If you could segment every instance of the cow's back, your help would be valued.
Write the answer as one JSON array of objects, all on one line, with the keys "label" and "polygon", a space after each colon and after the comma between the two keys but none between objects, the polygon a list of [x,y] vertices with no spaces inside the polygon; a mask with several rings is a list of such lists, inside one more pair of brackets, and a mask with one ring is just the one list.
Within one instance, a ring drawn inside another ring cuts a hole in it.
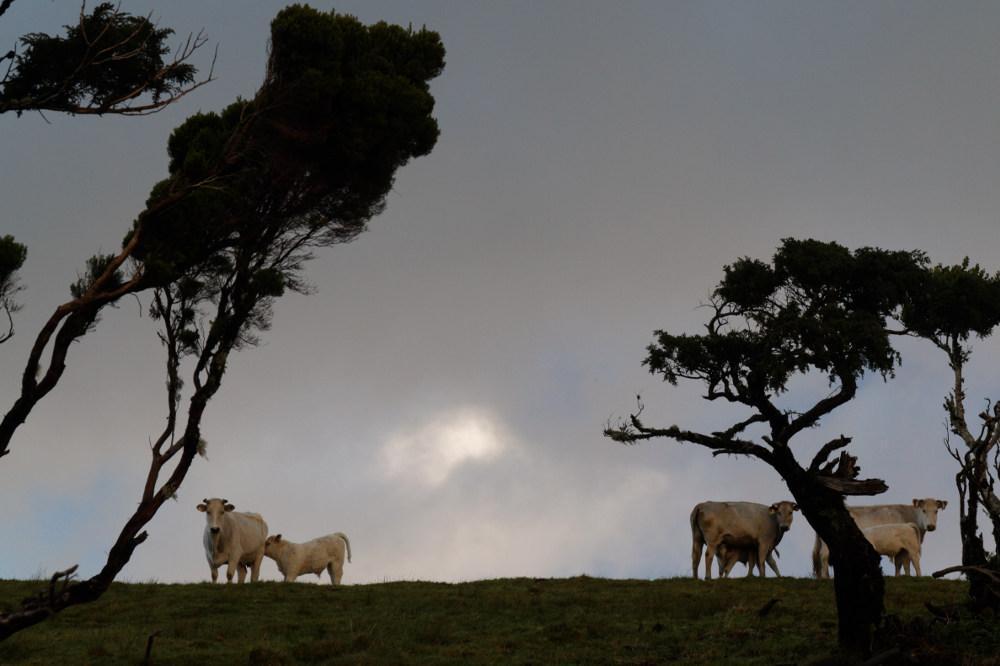
[{"label": "cow's back", "polygon": [[721,537],[723,533],[738,541],[745,538],[755,540],[768,531],[771,523],[768,507],[761,504],[750,502],[719,502],[709,501],[698,504],[695,509],[695,522],[709,542],[715,541]]},{"label": "cow's back", "polygon": [[920,522],[917,509],[910,505],[897,504],[893,505],[876,505],[847,507],[858,526],[863,529],[882,525],[900,523],[912,523],[919,526]]},{"label": "cow's back", "polygon": [[230,544],[238,543],[243,553],[253,552],[264,547],[268,532],[268,527],[260,514],[254,513],[233,511],[225,514],[230,528]]}]

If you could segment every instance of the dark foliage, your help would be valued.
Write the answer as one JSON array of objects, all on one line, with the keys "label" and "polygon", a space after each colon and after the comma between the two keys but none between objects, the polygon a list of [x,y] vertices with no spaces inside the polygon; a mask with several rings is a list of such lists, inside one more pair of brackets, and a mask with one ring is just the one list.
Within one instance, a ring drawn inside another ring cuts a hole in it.
[{"label": "dark foliage", "polygon": [[10,235],[0,236],[0,311],[4,312],[8,321],[5,332],[0,326],[0,343],[7,341],[13,334],[13,323],[12,314],[20,309],[20,305],[15,301],[15,295],[22,289],[19,283],[18,272],[23,265],[27,257],[27,247],[19,243]]},{"label": "dark foliage", "polygon": [[[174,32],[171,28],[159,28],[147,17],[134,16],[119,10],[113,3],[98,4],[90,14],[81,14],[78,24],[65,26],[65,35],[51,35],[39,32],[27,34],[20,39],[21,53],[10,52],[11,67],[0,84],[0,112],[51,111],[74,113],[141,113],[157,110],[195,87],[195,67],[185,61],[203,42],[200,36],[190,40],[173,61],[164,60],[171,53],[165,42]],[[148,103],[135,103],[139,97],[147,97]]]}]

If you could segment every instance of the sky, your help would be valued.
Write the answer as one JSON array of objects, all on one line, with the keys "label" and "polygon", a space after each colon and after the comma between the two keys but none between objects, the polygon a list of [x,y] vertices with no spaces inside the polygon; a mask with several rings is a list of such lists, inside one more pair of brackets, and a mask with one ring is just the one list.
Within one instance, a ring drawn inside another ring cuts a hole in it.
[{"label": "sky", "polygon": [[[707,449],[660,440],[625,448],[601,436],[607,421],[629,414],[641,393],[647,424],[713,430],[740,415],[703,400],[699,384],[666,385],[640,365],[655,329],[697,333],[706,317],[701,307],[727,264],[744,255],[767,260],[786,236],[927,252],[936,263],[970,259],[995,272],[1000,266],[1000,41],[1000,5],[975,2],[499,2],[358,0],[314,7],[439,31],[447,51],[445,72],[431,83],[441,135],[434,152],[400,169],[385,210],[355,242],[321,252],[306,271],[316,293],[283,297],[261,345],[232,355],[223,385],[202,421],[208,459],[196,459],[176,499],[162,507],[120,580],[172,582],[209,580],[202,544],[201,498],[220,497],[264,517],[272,532],[299,543],[337,530],[349,535],[354,559],[343,574],[345,584],[406,580],[457,581],[514,576],[654,578],[691,575],[690,509],[701,500],[778,501],[792,497],[776,473],[759,460],[712,457]],[[153,184],[167,174],[166,139],[186,117],[253,95],[263,78],[269,21],[286,2],[122,1],[123,10],[152,16],[182,36],[204,29],[210,43],[193,60],[205,72],[218,46],[213,81],[157,115],[141,118],[1,115],[0,230],[29,246],[15,338],[0,348],[0,410],[10,408],[35,334],[94,252],[116,250]],[[72,347],[63,381],[35,410],[0,463],[1,578],[45,575],[79,562],[81,577],[95,574],[141,493],[152,439],[165,420],[164,356],[146,311],[148,295],[105,312],[97,330]],[[923,343],[903,341],[904,364],[890,383],[868,377],[854,400],[798,439],[800,461],[840,433],[853,437],[863,476],[884,478],[891,489],[873,503],[934,496],[950,502],[924,546],[924,572],[959,563],[958,509],[942,404],[951,377],[942,354]],[[31,31],[55,32],[76,19],[76,2],[18,2],[0,20],[0,45]],[[998,393],[995,368],[1000,345],[978,341],[967,385],[971,412]],[[784,574],[807,576],[814,532],[798,513],[777,560]],[[824,383],[808,377],[794,384],[793,402],[823,396]],[[280,580],[275,563],[265,559],[262,578]]]}]

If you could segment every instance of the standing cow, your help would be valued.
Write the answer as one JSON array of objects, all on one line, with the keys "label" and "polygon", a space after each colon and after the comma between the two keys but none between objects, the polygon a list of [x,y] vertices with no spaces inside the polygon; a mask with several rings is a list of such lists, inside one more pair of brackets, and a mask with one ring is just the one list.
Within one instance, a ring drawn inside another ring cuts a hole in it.
[{"label": "standing cow", "polygon": [[262,517],[256,513],[234,512],[234,506],[225,499],[214,498],[205,500],[196,506],[197,510],[206,514],[206,527],[204,532],[203,541],[213,583],[218,580],[218,570],[223,564],[227,565],[226,582],[231,583],[235,572],[239,572],[238,578],[239,584],[245,581],[247,565],[251,570],[251,582],[257,582],[259,575],[260,566],[264,556],[268,527]]},{"label": "standing cow", "polygon": [[698,503],[691,512],[690,520],[693,541],[692,554],[693,577],[698,578],[698,568],[703,546],[707,546],[705,553],[705,578],[711,580],[711,565],[720,547],[756,550],[756,563],[761,577],[765,576],[765,562],[791,525],[794,511],[798,511],[798,505],[789,501],[781,501],[769,506],[748,502],[709,502]]},{"label": "standing cow", "polygon": [[[913,499],[911,505],[897,504],[855,506],[847,507],[851,515],[862,530],[879,525],[902,523],[913,523],[917,529],[921,545],[926,532],[935,530],[939,511],[943,511],[947,505],[947,501],[933,498],[922,499]],[[818,578],[829,578],[829,549],[817,534],[813,551],[813,565],[814,575]],[[908,558],[902,562],[908,575],[910,570],[910,563]]]},{"label": "standing cow", "polygon": [[276,562],[285,582],[293,582],[300,574],[313,573],[320,577],[324,569],[328,572],[332,584],[339,585],[342,579],[345,554],[347,561],[351,562],[351,553],[349,540],[345,534],[338,532],[303,543],[296,543],[285,540],[280,534],[266,537],[265,554]]}]

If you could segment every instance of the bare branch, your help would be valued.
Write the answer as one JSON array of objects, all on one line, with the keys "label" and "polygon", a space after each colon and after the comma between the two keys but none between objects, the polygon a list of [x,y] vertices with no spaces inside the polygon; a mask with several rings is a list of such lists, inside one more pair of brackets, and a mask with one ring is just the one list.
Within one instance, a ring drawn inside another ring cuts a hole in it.
[{"label": "bare branch", "polygon": [[842,435],[841,436],[825,444],[815,456],[812,461],[809,467],[809,471],[814,473],[819,472],[822,464],[826,462],[830,455],[836,450],[848,446],[853,439]]},{"label": "bare branch", "polygon": [[764,447],[749,441],[703,434],[679,429],[676,425],[665,428],[653,428],[645,426],[639,419],[637,414],[632,414],[628,424],[623,422],[616,427],[609,427],[604,430],[604,436],[620,443],[633,444],[639,441],[663,437],[682,442],[695,443],[718,452],[715,454],[751,455],[766,461],[771,461],[771,452]]},{"label": "bare branch", "polygon": [[[881,479],[871,479],[857,480],[861,469],[857,462],[857,457],[849,455],[846,451],[842,451],[838,460],[820,468],[815,458],[813,463],[818,469],[809,471],[818,471],[816,478],[819,483],[828,488],[844,495],[874,495],[883,493],[888,490],[887,484]],[[824,450],[835,442],[840,443],[840,438],[824,446]],[[830,451],[847,445],[845,443],[840,446],[833,446]]]}]

